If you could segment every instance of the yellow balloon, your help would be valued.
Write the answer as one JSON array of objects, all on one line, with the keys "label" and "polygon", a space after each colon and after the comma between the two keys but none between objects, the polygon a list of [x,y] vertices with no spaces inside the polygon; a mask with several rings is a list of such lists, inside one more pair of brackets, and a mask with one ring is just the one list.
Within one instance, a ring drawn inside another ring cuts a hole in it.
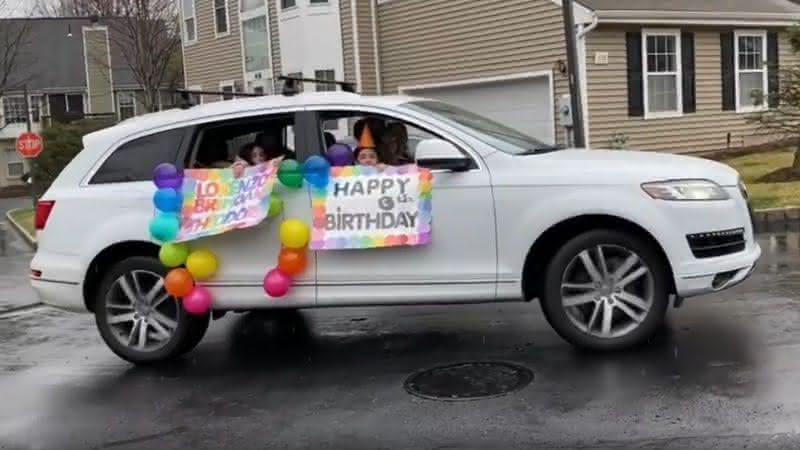
[{"label": "yellow balloon", "polygon": [[206,249],[198,249],[190,253],[186,261],[186,267],[195,280],[205,280],[212,277],[216,273],[218,266],[218,262],[216,256],[210,251]]},{"label": "yellow balloon", "polygon": [[297,219],[288,219],[281,223],[279,232],[280,240],[284,246],[288,248],[299,249],[304,247],[308,244],[310,237],[310,230],[306,223]]}]

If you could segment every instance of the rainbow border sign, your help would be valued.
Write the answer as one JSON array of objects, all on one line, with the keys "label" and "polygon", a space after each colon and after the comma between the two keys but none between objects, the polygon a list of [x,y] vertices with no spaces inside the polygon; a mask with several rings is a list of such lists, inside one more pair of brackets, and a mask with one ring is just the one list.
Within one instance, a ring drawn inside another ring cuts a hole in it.
[{"label": "rainbow border sign", "polygon": [[420,168],[415,165],[387,166],[381,171],[373,167],[359,166],[331,167],[329,183],[321,188],[312,187],[312,209],[313,223],[310,249],[315,250],[360,249],[386,247],[428,245],[431,241],[432,207],[432,175],[429,169]]}]

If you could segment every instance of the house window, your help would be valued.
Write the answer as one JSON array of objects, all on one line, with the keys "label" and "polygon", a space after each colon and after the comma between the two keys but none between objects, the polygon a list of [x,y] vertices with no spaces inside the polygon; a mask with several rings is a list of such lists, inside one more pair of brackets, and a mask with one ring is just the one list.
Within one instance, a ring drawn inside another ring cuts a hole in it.
[{"label": "house window", "polygon": [[3,98],[3,115],[4,123],[6,124],[27,123],[27,115],[25,98],[22,96],[15,96],[11,97],[7,97]]},{"label": "house window", "polygon": [[32,122],[36,123],[40,122],[41,118],[41,111],[43,103],[43,95],[31,95],[29,98],[29,102],[31,118]]},{"label": "house window", "polygon": [[281,8],[284,9],[292,8],[292,7],[296,6],[296,1],[294,0],[281,0]]},{"label": "house window", "polygon": [[217,36],[223,35],[227,35],[229,31],[228,13],[228,9],[227,0],[213,0],[214,4],[215,32]]},{"label": "house window", "polygon": [[17,178],[21,177],[24,173],[24,165],[23,161],[19,155],[16,151],[11,150],[7,152],[7,174],[9,178]]},{"label": "house window", "polygon": [[244,46],[245,68],[246,72],[252,72],[266,70],[268,66],[268,44],[266,16],[262,15],[242,22],[242,35]]},{"label": "house window", "polygon": [[766,32],[762,31],[735,32],[735,49],[736,93],[737,111],[744,112],[757,110],[765,107],[763,96],[768,92],[767,64],[765,63],[767,52],[767,45]]},{"label": "house window", "polygon": [[310,0],[310,4],[327,4],[328,2],[328,0]]},{"label": "house window", "polygon": [[245,12],[260,8],[264,8],[265,4],[264,0],[241,0],[241,12]]},{"label": "house window", "polygon": [[234,98],[234,86],[233,82],[224,82],[220,84],[220,88],[223,94],[223,100],[230,100]]},{"label": "house window", "polygon": [[132,117],[136,115],[136,108],[135,99],[133,93],[129,92],[117,92],[118,111],[119,119],[122,120]]},{"label": "house window", "polygon": [[194,0],[182,0],[182,6],[184,41],[187,42],[193,42],[197,40],[196,20],[194,8]]},{"label": "house window", "polygon": [[[315,79],[320,80],[326,80],[335,81],[335,70],[315,70]],[[316,83],[316,91],[336,91],[336,85],[332,83]]]},{"label": "house window", "polygon": [[[292,78],[303,78],[303,73],[301,72],[292,72],[287,75],[287,77]],[[296,82],[296,88],[298,93],[300,93],[304,91],[303,84],[302,80],[298,82]]]},{"label": "house window", "polygon": [[[189,99],[192,104],[195,105],[203,104],[204,100],[203,95],[192,93],[189,94]],[[192,85],[194,86],[189,86],[188,91],[202,91],[202,85]]]},{"label": "house window", "polygon": [[681,54],[680,31],[645,30],[643,34],[645,110],[645,118],[665,117],[681,115],[682,105]]}]

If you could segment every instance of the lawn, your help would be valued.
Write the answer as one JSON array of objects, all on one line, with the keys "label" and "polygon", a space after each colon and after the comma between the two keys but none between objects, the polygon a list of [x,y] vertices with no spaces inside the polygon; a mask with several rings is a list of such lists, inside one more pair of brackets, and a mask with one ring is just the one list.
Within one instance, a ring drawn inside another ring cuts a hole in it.
[{"label": "lawn", "polygon": [[36,234],[34,227],[34,208],[22,208],[18,209],[10,210],[9,214],[12,220],[21,227],[32,237],[35,239]]},{"label": "lawn", "polygon": [[793,159],[793,151],[775,151],[771,152],[756,153],[723,161],[737,170],[746,184],[751,198],[754,209],[762,209],[792,206],[800,206],[800,181],[772,183],[758,182],[762,177],[779,169],[791,166]]}]

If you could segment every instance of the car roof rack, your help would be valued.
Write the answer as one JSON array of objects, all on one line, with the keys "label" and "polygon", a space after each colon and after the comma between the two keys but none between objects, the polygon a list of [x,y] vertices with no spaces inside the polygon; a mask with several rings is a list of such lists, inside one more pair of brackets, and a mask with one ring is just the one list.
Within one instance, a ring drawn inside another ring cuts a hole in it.
[{"label": "car roof rack", "polygon": [[181,99],[179,106],[182,109],[188,109],[197,105],[191,101],[191,95],[202,95],[217,96],[221,97],[225,95],[233,95],[234,98],[239,97],[259,97],[267,94],[235,92],[209,91],[184,89],[175,89],[173,93],[179,94]]},{"label": "car roof rack", "polygon": [[309,78],[295,77],[282,75],[277,78],[284,82],[282,91],[282,95],[287,96],[292,96],[297,94],[300,92],[298,88],[298,83],[307,82],[317,84],[333,84],[339,86],[343,92],[356,93],[356,90],[352,82],[336,80],[332,80]]}]

